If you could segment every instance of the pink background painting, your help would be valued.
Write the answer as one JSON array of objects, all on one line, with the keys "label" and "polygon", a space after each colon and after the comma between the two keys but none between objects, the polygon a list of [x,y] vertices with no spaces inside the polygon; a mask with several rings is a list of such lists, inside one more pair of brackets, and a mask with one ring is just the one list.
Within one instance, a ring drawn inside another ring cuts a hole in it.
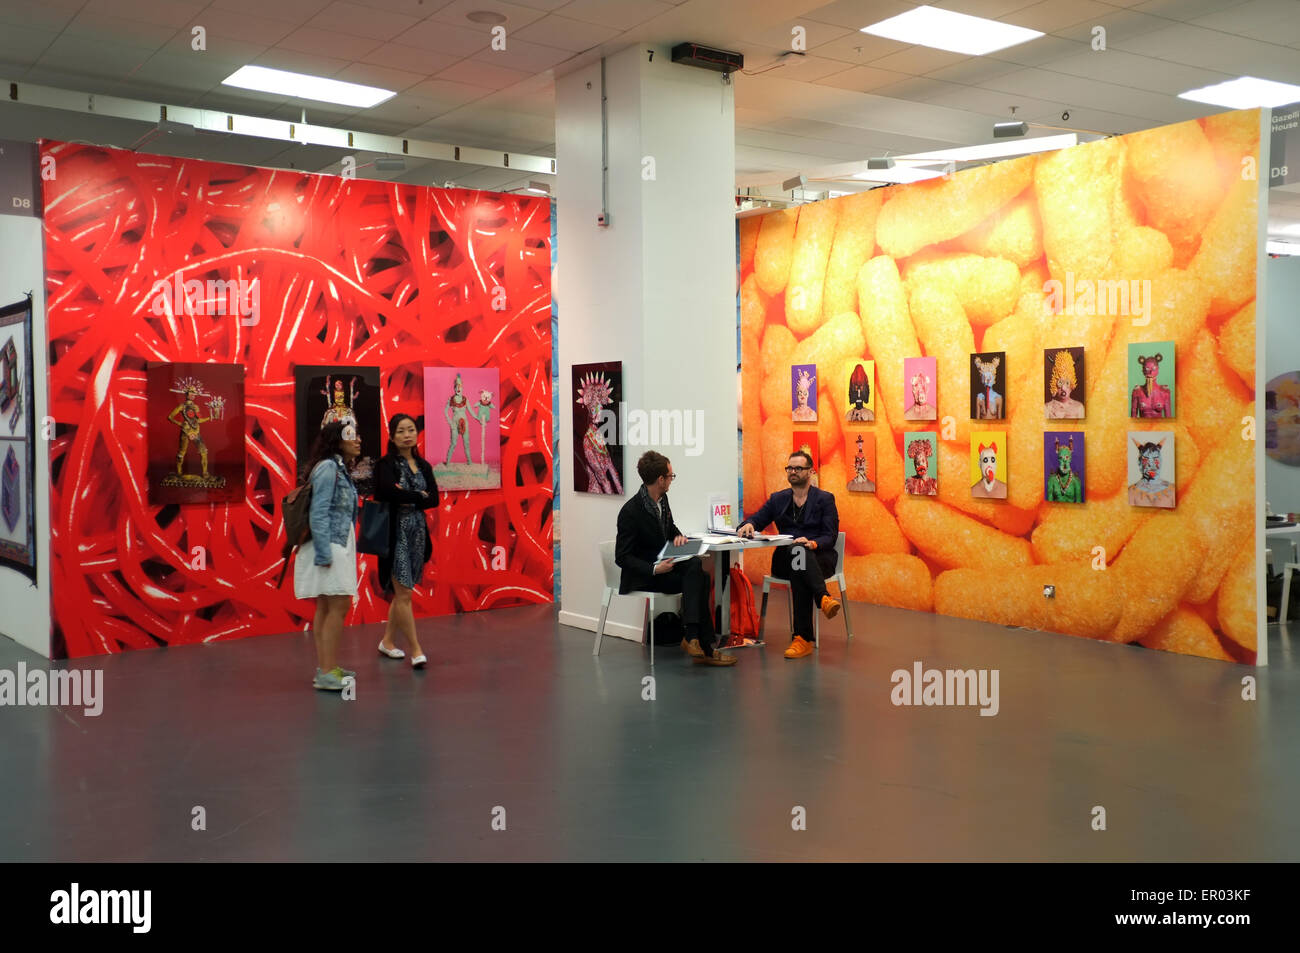
[{"label": "pink background painting", "polygon": [[[904,359],[903,383],[904,406],[902,410],[904,420],[936,420],[938,403],[937,359],[933,357],[910,357]],[[925,385],[925,406],[930,409],[923,414],[912,410],[913,398],[911,380],[916,373],[922,375],[929,380]]]},{"label": "pink background painting", "polygon": [[[426,458],[433,467],[440,489],[492,489],[501,486],[500,460],[499,373],[496,368],[464,368],[424,367],[425,400],[425,436]],[[448,465],[447,461],[452,433],[447,421],[447,403],[453,394],[457,374],[461,377],[463,394],[466,400],[465,423],[472,465],[467,464],[464,444],[458,432]],[[489,391],[491,405],[487,412],[486,432],[480,422],[482,391]]]}]

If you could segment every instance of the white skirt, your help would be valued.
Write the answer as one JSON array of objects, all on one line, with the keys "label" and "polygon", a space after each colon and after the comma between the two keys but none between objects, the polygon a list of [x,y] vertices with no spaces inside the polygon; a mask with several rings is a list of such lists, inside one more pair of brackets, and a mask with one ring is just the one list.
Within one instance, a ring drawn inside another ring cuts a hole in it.
[{"label": "white skirt", "polygon": [[355,530],[355,526],[350,530],[346,547],[331,543],[332,560],[330,566],[319,566],[315,564],[315,549],[314,540],[309,540],[297,550],[294,572],[294,585],[295,597],[299,599],[314,598],[323,595],[356,597],[359,584]]}]

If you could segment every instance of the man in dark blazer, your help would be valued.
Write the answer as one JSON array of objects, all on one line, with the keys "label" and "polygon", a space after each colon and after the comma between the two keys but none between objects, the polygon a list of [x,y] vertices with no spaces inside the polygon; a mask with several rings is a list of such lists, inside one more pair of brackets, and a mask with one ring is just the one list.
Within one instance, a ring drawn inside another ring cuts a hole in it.
[{"label": "man in dark blazer", "polygon": [[791,489],[775,492],[754,515],[744,521],[738,529],[740,535],[751,538],[757,529],[775,522],[778,532],[795,536],[792,546],[778,548],[773,555],[771,575],[790,580],[794,620],[791,645],[784,654],[787,659],[802,658],[812,654],[815,637],[813,626],[814,600],[828,619],[833,618],[841,608],[840,602],[830,597],[824,578],[834,573],[837,559],[835,548],[839,534],[838,516],[834,495],[811,485],[813,459],[803,452],[794,452],[788,459],[785,471]]},{"label": "man in dark blazer", "polygon": [[696,557],[675,564],[671,559],[656,561],[666,542],[683,545],[687,541],[674,522],[666,494],[675,474],[668,458],[654,451],[646,451],[638,461],[637,468],[643,484],[636,494],[624,504],[618,515],[615,560],[621,570],[620,593],[641,590],[665,593],[681,593],[683,597],[683,621],[687,632],[681,646],[697,664],[727,666],[735,664],[737,657],[717,652],[713,646],[714,631],[709,601],[710,578]]}]

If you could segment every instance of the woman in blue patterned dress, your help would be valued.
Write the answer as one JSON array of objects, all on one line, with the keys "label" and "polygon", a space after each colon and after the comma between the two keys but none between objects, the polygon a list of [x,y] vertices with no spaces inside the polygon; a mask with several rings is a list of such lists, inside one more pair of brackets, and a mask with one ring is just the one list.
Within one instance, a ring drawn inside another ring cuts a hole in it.
[{"label": "woman in blue patterned dress", "polygon": [[407,414],[397,414],[389,421],[390,439],[387,452],[379,464],[375,498],[390,505],[388,556],[379,558],[379,577],[381,585],[391,601],[385,634],[377,650],[389,658],[401,659],[406,655],[392,643],[395,632],[401,632],[410,643],[412,668],[422,668],[428,661],[418,642],[412,606],[412,590],[421,582],[425,566],[432,557],[432,544],[425,517],[425,510],[438,506],[439,495],[432,468],[417,450],[418,432],[416,421]]}]

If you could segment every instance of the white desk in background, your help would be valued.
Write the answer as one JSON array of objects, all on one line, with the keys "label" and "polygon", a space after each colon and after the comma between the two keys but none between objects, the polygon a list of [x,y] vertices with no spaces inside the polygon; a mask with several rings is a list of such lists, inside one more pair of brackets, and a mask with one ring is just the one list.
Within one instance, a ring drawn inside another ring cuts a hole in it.
[{"label": "white desk in background", "polygon": [[1297,562],[1296,553],[1297,546],[1300,542],[1300,524],[1296,525],[1272,527],[1266,528],[1266,539],[1271,539],[1275,537],[1288,537],[1292,550],[1290,560],[1281,560],[1281,562]]},{"label": "white desk in background", "polygon": [[[1292,571],[1286,567],[1297,562],[1296,555],[1297,540],[1300,540],[1300,525],[1268,527],[1266,531],[1266,540],[1277,537],[1289,537],[1289,541],[1292,548],[1292,555],[1290,560],[1282,560],[1283,587],[1280,600],[1278,622],[1285,625],[1288,621],[1288,613],[1292,576]],[[1273,566],[1277,566],[1276,559]]]},{"label": "white desk in background", "polygon": [[690,535],[689,539],[703,541],[706,545],[706,552],[714,555],[714,591],[715,605],[721,608],[721,625],[717,637],[717,645],[721,645],[730,634],[730,599],[726,586],[729,580],[730,554],[735,551],[771,548],[792,545],[794,540],[789,537],[772,537],[756,534],[751,540],[738,537],[697,533]]}]

